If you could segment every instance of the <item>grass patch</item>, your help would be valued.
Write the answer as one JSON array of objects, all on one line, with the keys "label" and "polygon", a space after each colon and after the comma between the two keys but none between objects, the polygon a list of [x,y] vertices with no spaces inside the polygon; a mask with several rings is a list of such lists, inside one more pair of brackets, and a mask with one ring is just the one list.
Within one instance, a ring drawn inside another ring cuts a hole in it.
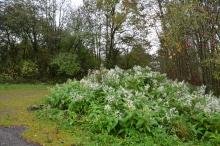
[{"label": "grass patch", "polygon": [[35,142],[47,146],[68,146],[74,144],[75,140],[73,134],[68,132],[64,130],[60,130],[60,127],[54,122],[47,120],[41,120],[36,117],[35,113],[26,111],[28,106],[34,104],[40,104],[48,93],[48,85],[40,84],[0,84],[0,126],[24,126],[29,128],[22,136],[29,141]]},{"label": "grass patch", "polygon": [[25,83],[17,84],[3,83],[0,83],[0,90],[5,90],[20,89],[45,89],[49,87],[49,85],[41,83],[42,84],[23,84]]}]

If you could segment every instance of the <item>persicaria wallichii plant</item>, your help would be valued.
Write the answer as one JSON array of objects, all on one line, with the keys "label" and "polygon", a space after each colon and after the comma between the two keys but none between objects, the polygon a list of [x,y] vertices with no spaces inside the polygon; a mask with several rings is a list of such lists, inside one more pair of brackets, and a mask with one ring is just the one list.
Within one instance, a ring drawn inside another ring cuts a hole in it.
[{"label": "persicaria wallichii plant", "polygon": [[[220,120],[220,100],[212,94],[205,94],[205,87],[203,86],[193,90],[190,86],[183,82],[172,81],[167,79],[166,75],[151,71],[149,67],[142,68],[136,65],[133,69],[123,70],[117,67],[111,70],[103,69],[95,71],[80,81],[70,80],[66,83],[53,88],[50,95],[47,100],[47,103],[51,109],[58,109],[70,115],[77,115],[75,116],[68,116],[70,123],[83,123],[91,130],[98,133],[107,133],[116,136],[125,137],[140,134],[144,134],[155,137],[158,135],[158,131],[170,136],[173,136],[185,141],[196,140],[205,140],[210,141],[214,144],[218,144],[220,135],[219,136],[220,128],[219,122]],[[80,120],[76,118],[80,116]]]}]

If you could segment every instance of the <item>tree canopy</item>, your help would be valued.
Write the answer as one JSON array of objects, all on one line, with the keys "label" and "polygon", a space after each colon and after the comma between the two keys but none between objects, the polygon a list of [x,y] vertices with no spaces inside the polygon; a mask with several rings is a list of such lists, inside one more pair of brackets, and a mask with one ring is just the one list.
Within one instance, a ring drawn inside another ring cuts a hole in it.
[{"label": "tree canopy", "polygon": [[[97,69],[102,65],[108,69],[118,66],[125,69],[128,69],[136,65],[144,66],[148,65],[157,70],[167,74],[169,78],[173,79],[184,80],[194,85],[206,85],[208,90],[211,90],[219,94],[220,82],[219,52],[220,36],[220,3],[216,0],[200,1],[202,0],[189,0],[185,1],[177,0],[173,1],[161,0],[154,1],[114,0],[83,0],[84,4],[80,7],[76,9],[69,7],[71,1],[67,0],[9,0],[0,2],[0,71],[1,73],[0,80],[4,82],[7,78],[10,80],[46,80],[74,78],[80,78],[87,74],[89,70]],[[156,47],[149,35],[154,28],[154,32],[153,36],[158,36],[160,45],[157,51],[151,49]]]}]

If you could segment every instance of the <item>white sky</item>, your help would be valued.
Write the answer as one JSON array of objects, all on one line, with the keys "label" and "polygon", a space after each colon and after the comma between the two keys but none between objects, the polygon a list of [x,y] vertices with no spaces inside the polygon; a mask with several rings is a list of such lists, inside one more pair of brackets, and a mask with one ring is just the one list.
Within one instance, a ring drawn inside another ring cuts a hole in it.
[{"label": "white sky", "polygon": [[71,0],[72,4],[72,7],[75,8],[79,7],[79,6],[83,5],[83,0]]}]

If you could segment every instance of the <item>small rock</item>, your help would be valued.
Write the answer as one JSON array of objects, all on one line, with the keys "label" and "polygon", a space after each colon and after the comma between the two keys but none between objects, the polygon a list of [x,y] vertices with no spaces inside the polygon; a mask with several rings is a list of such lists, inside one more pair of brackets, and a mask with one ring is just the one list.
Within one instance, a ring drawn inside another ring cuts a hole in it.
[{"label": "small rock", "polygon": [[32,105],[28,107],[27,110],[30,111],[35,111],[39,110],[43,108],[43,105]]}]

